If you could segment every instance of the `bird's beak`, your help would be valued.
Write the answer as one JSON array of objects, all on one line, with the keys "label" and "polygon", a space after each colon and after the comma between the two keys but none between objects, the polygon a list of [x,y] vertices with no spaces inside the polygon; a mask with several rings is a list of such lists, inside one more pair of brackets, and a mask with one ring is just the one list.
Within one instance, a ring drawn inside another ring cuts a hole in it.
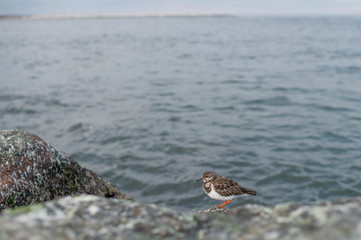
[{"label": "bird's beak", "polygon": [[201,178],[199,179],[198,179],[195,181],[200,181],[204,179]]}]

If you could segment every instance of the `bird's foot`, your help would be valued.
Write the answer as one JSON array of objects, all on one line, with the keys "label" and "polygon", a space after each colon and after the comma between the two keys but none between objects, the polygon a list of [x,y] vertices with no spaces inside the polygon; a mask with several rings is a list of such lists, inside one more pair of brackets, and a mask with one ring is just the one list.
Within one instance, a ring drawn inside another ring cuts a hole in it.
[{"label": "bird's foot", "polygon": [[213,210],[218,209],[223,209],[225,205],[221,204],[222,205],[217,205],[212,208],[209,209]]},{"label": "bird's foot", "polygon": [[228,201],[224,201],[224,203],[220,205],[215,206],[213,209],[222,208],[226,207],[224,206],[226,205],[233,201],[234,200],[236,199],[234,198]]}]

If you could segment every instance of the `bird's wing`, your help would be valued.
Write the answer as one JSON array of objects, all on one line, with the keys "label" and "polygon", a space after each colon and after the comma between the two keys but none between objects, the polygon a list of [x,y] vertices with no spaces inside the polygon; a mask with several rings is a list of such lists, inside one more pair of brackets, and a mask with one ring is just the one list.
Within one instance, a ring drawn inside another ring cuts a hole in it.
[{"label": "bird's wing", "polygon": [[213,183],[213,185],[216,191],[221,192],[223,192],[223,195],[227,196],[236,195],[241,195],[246,194],[255,195],[256,193],[257,192],[248,189],[241,186],[236,182],[231,179],[224,177],[218,177]]}]

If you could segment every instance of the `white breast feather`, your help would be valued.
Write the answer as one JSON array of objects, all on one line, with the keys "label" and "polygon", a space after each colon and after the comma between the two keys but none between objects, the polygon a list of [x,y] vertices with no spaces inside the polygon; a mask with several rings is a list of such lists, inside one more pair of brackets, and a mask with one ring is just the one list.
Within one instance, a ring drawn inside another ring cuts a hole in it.
[{"label": "white breast feather", "polygon": [[211,189],[210,193],[208,193],[206,192],[209,197],[213,199],[224,201],[230,200],[234,198],[236,196],[222,196],[215,191],[213,184],[211,184]]}]

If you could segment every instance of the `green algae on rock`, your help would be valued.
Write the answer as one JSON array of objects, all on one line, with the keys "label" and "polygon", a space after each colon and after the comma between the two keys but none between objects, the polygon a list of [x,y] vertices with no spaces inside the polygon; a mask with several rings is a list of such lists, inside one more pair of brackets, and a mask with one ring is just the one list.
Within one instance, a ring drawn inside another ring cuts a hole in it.
[{"label": "green algae on rock", "polygon": [[0,211],[6,208],[27,205],[34,203],[47,201],[67,195],[74,195],[84,193],[93,194],[101,196],[123,199],[129,199],[126,195],[120,192],[110,183],[102,179],[92,171],[82,167],[68,155],[55,149],[39,137],[22,130],[6,130],[0,132]]}]

